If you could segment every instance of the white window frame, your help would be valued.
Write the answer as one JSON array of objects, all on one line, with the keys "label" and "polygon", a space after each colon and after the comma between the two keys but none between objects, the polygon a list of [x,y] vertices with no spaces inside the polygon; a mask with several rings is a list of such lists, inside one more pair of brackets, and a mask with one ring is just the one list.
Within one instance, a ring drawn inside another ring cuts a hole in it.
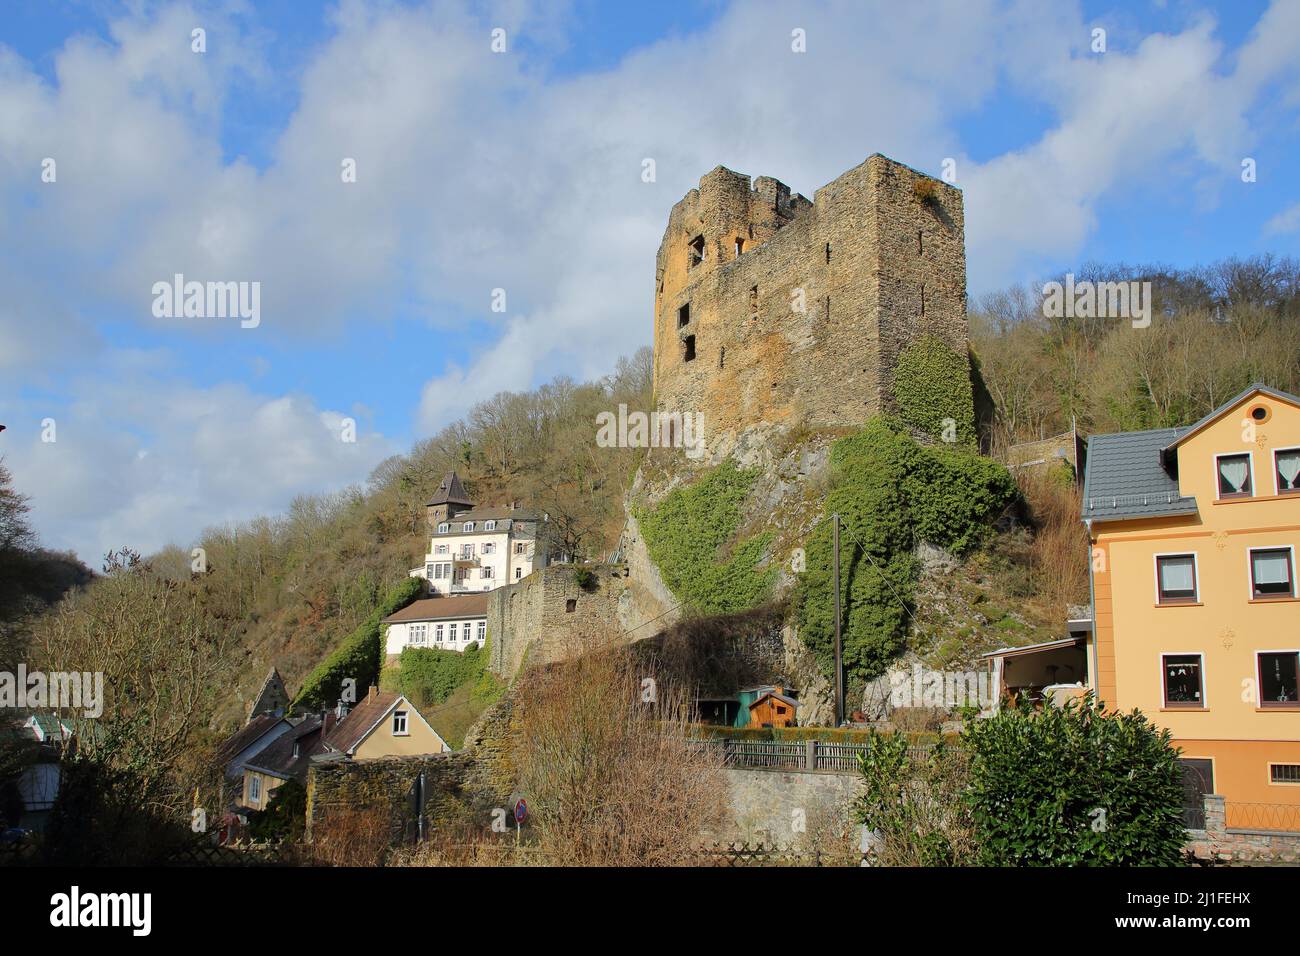
[{"label": "white window frame", "polygon": [[492,565],[489,564],[481,566],[480,570],[480,580],[492,579],[494,576],[494,570]]},{"label": "white window frame", "polygon": [[[1247,562],[1247,581],[1248,599],[1253,602],[1283,601],[1297,598],[1296,567],[1296,560],[1295,549],[1293,545],[1262,545],[1247,548],[1246,558]],[[1253,567],[1253,554],[1258,551],[1283,551],[1289,551],[1290,583],[1290,595],[1266,596],[1261,597],[1255,594]]]},{"label": "white window frame", "polygon": [[472,559],[475,555],[475,544],[471,542],[469,543],[463,543],[461,546],[461,560]]},{"label": "white window frame", "polygon": [[1272,460],[1272,469],[1274,488],[1274,496],[1279,497],[1291,495],[1300,495],[1300,489],[1294,489],[1287,491],[1283,491],[1280,484],[1280,479],[1278,459],[1279,454],[1295,452],[1300,453],[1300,447],[1286,447],[1273,449]]},{"label": "white window frame", "polygon": [[470,533],[474,531],[475,525],[475,521],[468,521],[463,523],[463,529],[462,529],[464,533]]},{"label": "white window frame", "polygon": [[482,620],[477,623],[476,632],[477,636],[477,640],[481,642],[485,640],[486,636],[486,620]]},{"label": "white window frame", "polygon": [[525,555],[525,542],[520,541],[515,543],[515,555]]},{"label": "white window frame", "polygon": [[[1257,490],[1253,462],[1253,451],[1236,451],[1214,454],[1214,487],[1216,500],[1226,500],[1233,501],[1256,497]],[[1225,498],[1221,492],[1220,481],[1219,460],[1224,457],[1241,457],[1246,456],[1248,463],[1248,476],[1247,480],[1250,488],[1250,494],[1230,495]]]},{"label": "white window frame", "polygon": [[522,580],[522,574],[523,568],[520,566],[516,566],[515,571],[515,580]]},{"label": "white window frame", "polygon": [[494,554],[496,550],[496,545],[492,542],[484,542],[482,548],[483,555]]},{"label": "white window frame", "polygon": [[409,643],[416,645],[423,645],[427,643],[427,624],[423,623],[413,623],[409,625],[410,638]]},{"label": "white window frame", "polygon": [[435,554],[444,555],[449,553],[447,544],[443,543],[444,544],[438,544],[435,549]]},{"label": "white window frame", "polygon": [[256,774],[250,775],[249,792],[249,797],[250,801],[260,801],[261,797],[261,778]]},{"label": "white window frame", "polygon": [[456,643],[458,640],[457,633],[458,635],[458,622],[451,622],[448,626],[448,632],[449,636],[448,639],[450,643]]},{"label": "white window frame", "polygon": [[394,710],[392,717],[392,736],[409,736],[409,716],[407,711],[403,710]]},{"label": "white window frame", "polygon": [[1262,683],[1259,657],[1264,654],[1287,654],[1300,655],[1300,649],[1294,648],[1281,648],[1279,649],[1259,649],[1254,652],[1254,670],[1253,677],[1256,683],[1256,707],[1260,710],[1292,712],[1300,708],[1300,702],[1283,706],[1276,703],[1266,707],[1262,698]]},{"label": "white window frame", "polygon": [[[1162,710],[1175,711],[1196,711],[1209,709],[1208,694],[1208,683],[1203,651],[1188,651],[1160,651],[1157,655],[1157,659],[1159,674],[1159,697]],[[1199,707],[1176,704],[1171,707],[1166,697],[1167,686],[1164,660],[1171,656],[1184,657],[1198,657],[1198,667],[1200,678],[1201,701]]]},{"label": "white window frame", "polygon": [[444,640],[444,625],[441,623],[436,624],[434,629],[435,635],[435,643],[441,644]]},{"label": "white window frame", "polygon": [[487,520],[484,524],[484,531],[494,531],[496,527],[496,520]]},{"label": "white window frame", "polygon": [[439,533],[449,533],[449,523],[444,522],[438,524],[437,531]]},{"label": "white window frame", "polygon": [[[1201,603],[1200,589],[1201,585],[1198,552],[1194,551],[1178,551],[1176,552],[1161,552],[1153,554],[1154,588],[1155,605],[1159,607],[1182,606],[1196,605]],[[1193,557],[1194,595],[1191,601],[1177,600],[1166,601],[1162,600],[1159,570],[1159,559],[1163,557],[1167,558],[1188,557]]]}]

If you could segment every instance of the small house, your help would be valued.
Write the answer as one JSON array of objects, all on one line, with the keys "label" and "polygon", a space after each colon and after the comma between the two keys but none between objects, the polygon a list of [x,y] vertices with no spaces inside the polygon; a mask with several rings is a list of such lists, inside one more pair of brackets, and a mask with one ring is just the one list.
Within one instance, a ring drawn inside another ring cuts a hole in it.
[{"label": "small house", "polygon": [[748,726],[752,728],[770,728],[795,726],[798,703],[793,697],[785,693],[784,688],[777,686],[762,690],[748,706],[749,720]]},{"label": "small house", "polygon": [[359,703],[325,738],[325,751],[356,758],[366,758],[438,754],[452,750],[412,703],[402,693],[380,692],[373,685],[366,699]]}]

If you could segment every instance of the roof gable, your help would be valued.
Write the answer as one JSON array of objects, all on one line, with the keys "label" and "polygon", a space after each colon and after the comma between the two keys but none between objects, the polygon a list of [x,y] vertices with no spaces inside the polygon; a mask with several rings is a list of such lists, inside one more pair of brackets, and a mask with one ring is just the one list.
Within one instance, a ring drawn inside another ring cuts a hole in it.
[{"label": "roof gable", "polygon": [[411,701],[402,694],[393,692],[374,692],[360,703],[329,733],[326,739],[326,746],[350,756],[401,704],[408,711],[408,721],[411,715],[417,717],[444,748],[450,749],[445,741],[429,723]]},{"label": "roof gable", "polygon": [[1180,430],[1181,434],[1163,450],[1169,454],[1180,445],[1229,413],[1233,408],[1255,396],[1262,394],[1300,409],[1300,397],[1256,382],[1221,405],[1188,428]]},{"label": "roof gable", "polygon": [[472,507],[474,503],[468,497],[455,470],[444,476],[436,492],[427,504],[431,506],[442,504],[458,504]]}]

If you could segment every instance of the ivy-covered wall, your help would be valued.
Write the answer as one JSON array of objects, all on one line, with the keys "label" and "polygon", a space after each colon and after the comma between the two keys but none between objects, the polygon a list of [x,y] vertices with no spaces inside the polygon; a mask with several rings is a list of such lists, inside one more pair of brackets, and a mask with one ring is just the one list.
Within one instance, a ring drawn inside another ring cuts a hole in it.
[{"label": "ivy-covered wall", "polygon": [[370,684],[377,683],[383,657],[381,620],[414,601],[421,594],[424,582],[417,578],[407,578],[389,590],[372,612],[306,679],[294,700],[293,705],[316,709],[333,705],[339,698],[343,681],[349,678],[354,680],[359,700]]},{"label": "ivy-covered wall", "polygon": [[928,333],[920,336],[900,354],[894,372],[894,395],[899,417],[914,428],[944,442],[972,443],[976,436],[970,357],[954,349],[937,337]]},{"label": "ivy-covered wall", "polygon": [[742,517],[742,505],[757,476],[757,470],[741,470],[730,459],[687,486],[676,488],[654,509],[636,509],[634,513],[648,551],[667,586],[680,601],[695,610],[710,613],[727,613],[745,610],[763,602],[770,592],[776,570],[774,566],[759,567],[773,536],[769,531],[738,541],[733,540]]},{"label": "ivy-covered wall", "polygon": [[844,667],[851,678],[868,680],[879,675],[902,649],[907,633],[918,567],[912,553],[916,541],[924,541],[960,553],[975,547],[991,533],[991,523],[1015,497],[1015,484],[1004,466],[960,446],[920,446],[897,418],[883,417],[871,421],[860,432],[836,442],[831,451],[832,489],[826,498],[823,515],[806,545],[806,570],[799,575],[795,600],[802,638],[827,674],[833,671],[834,612],[832,562],[832,513],[841,515],[841,590]]}]

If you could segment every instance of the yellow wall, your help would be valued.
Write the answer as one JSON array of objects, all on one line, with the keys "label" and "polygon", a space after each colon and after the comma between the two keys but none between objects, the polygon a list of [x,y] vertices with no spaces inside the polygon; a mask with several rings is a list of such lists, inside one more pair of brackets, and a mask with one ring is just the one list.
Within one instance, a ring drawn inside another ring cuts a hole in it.
[{"label": "yellow wall", "polygon": [[[284,783],[282,779],[254,771],[245,769],[244,774],[244,780],[243,805],[255,810],[264,810],[269,803],[272,791]],[[256,801],[251,798],[251,782],[254,777],[260,779],[261,787],[259,797]]]},{"label": "yellow wall", "polygon": [[[1188,755],[1215,759],[1215,789],[1230,799],[1280,803],[1300,803],[1300,787],[1267,784],[1267,754],[1275,762],[1300,762],[1300,711],[1258,708],[1255,651],[1300,649],[1300,600],[1252,601],[1247,549],[1292,545],[1300,558],[1300,495],[1275,496],[1273,450],[1300,445],[1300,409],[1263,395],[1246,400],[1179,446],[1178,461],[1181,494],[1197,498],[1198,516],[1093,524],[1094,546],[1102,550],[1102,565],[1094,561],[1098,697],[1120,710],[1138,708],[1159,725],[1169,728]],[[1205,710],[1163,709],[1161,653],[1202,654]],[[1155,554],[1195,552],[1199,594],[1197,604],[1157,606]],[[1255,497],[1217,502],[1215,454],[1250,452]],[[1255,404],[1266,404],[1272,417],[1243,435],[1243,418]],[[1224,746],[1221,741],[1254,742]]]},{"label": "yellow wall", "polygon": [[393,712],[388,713],[370,735],[355,748],[353,756],[358,759],[393,756],[436,754],[449,749],[441,739],[432,731],[410,703],[404,697],[393,710],[407,710],[407,735],[393,734]]}]

